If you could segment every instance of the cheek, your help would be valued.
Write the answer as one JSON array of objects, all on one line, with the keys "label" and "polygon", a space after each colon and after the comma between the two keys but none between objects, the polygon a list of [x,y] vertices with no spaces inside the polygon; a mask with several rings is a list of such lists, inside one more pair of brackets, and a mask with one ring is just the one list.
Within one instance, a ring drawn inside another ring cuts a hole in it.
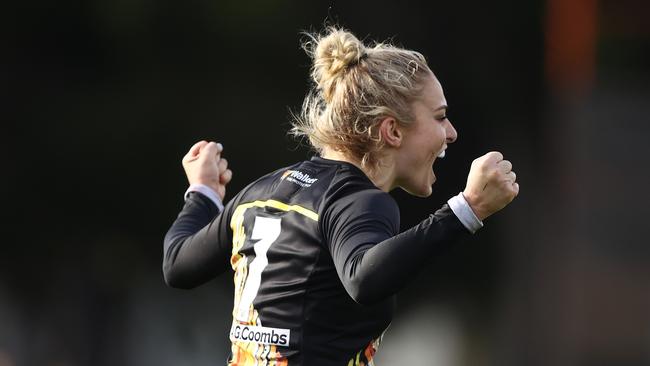
[{"label": "cheek", "polygon": [[446,140],[447,132],[444,125],[439,123],[435,131],[435,137],[437,144],[443,145]]},{"label": "cheek", "polygon": [[429,170],[432,166],[434,158],[434,154],[432,153],[433,149],[429,146],[425,148],[424,147],[419,150],[417,156],[414,156],[413,160],[417,165],[419,169],[425,170]]}]

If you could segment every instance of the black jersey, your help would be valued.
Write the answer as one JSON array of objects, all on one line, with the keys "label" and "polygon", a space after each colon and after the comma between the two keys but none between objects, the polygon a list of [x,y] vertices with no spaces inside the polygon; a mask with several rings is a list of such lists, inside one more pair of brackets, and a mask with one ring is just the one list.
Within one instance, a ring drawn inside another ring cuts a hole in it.
[{"label": "black jersey", "polygon": [[220,215],[214,203],[199,193],[191,194],[165,239],[164,272],[167,283],[175,287],[190,288],[203,283],[231,267],[234,272],[235,292],[231,333],[232,353],[228,365],[370,365],[382,334],[391,321],[395,294],[441,249],[469,234],[447,205],[416,226],[399,234],[399,210],[391,196],[377,188],[362,171],[352,164],[316,157],[269,174],[245,188],[228,203]]}]

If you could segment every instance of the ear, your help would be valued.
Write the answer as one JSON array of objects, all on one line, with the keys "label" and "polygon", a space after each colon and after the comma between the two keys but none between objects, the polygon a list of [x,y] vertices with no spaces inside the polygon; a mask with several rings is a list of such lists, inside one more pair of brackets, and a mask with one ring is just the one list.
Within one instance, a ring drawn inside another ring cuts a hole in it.
[{"label": "ear", "polygon": [[392,147],[396,148],[400,146],[403,138],[403,134],[401,130],[401,127],[395,118],[391,117],[385,117],[380,123],[380,130],[379,128],[380,135],[386,145]]}]

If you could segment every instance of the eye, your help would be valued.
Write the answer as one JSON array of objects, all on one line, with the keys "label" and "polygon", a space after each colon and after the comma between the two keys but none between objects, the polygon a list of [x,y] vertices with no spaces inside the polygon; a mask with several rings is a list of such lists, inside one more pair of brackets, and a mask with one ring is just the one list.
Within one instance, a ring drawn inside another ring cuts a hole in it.
[{"label": "eye", "polygon": [[435,117],[439,122],[443,122],[447,119],[447,115],[446,114],[442,116],[439,116]]}]

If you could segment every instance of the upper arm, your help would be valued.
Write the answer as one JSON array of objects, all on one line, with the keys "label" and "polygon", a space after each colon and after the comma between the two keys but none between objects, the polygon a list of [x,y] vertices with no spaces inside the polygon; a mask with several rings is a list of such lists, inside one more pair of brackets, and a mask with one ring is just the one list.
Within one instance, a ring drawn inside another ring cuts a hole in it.
[{"label": "upper arm", "polygon": [[366,252],[377,244],[397,234],[399,230],[399,211],[397,205],[390,195],[375,189],[367,189],[338,198],[325,209],[321,227],[325,243],[330,252],[338,274],[346,290],[355,300],[359,300],[358,295],[365,285],[369,271],[364,270],[363,266],[369,266],[373,263],[363,263],[362,259]]}]

